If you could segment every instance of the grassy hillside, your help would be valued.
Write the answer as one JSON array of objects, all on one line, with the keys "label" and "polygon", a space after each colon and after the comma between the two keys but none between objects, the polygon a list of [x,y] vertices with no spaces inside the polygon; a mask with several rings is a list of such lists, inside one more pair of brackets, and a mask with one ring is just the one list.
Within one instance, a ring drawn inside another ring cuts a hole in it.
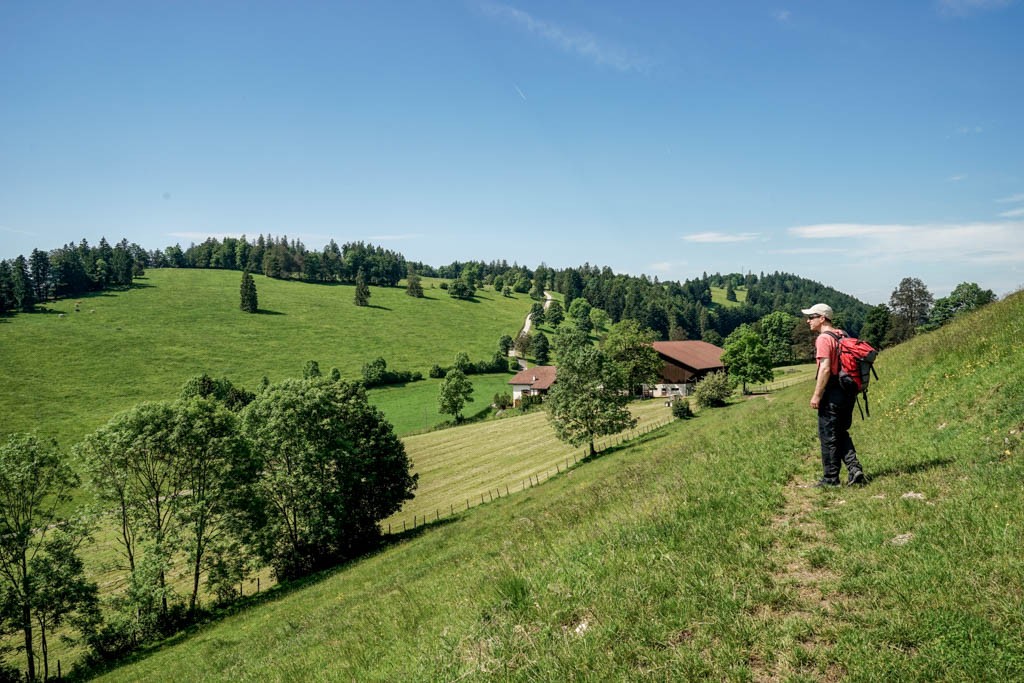
[{"label": "grassy hillside", "polygon": [[820,476],[815,421],[805,384],[679,422],[529,490],[412,534],[392,547],[161,647],[104,677],[111,680],[510,680],[1018,680],[1024,668],[1023,496],[1024,366],[1024,295],[1019,294],[959,322],[882,354],[870,421],[856,423],[853,436],[872,482],[865,488],[819,491],[805,486]]},{"label": "grassy hillside", "polygon": [[272,381],[301,374],[305,361],[315,358],[325,373],[337,366],[345,377],[357,378],[364,363],[382,355],[392,369],[427,371],[432,363],[450,364],[459,351],[467,351],[474,360],[492,357],[500,335],[517,333],[532,302],[523,294],[508,299],[489,290],[479,293],[475,302],[456,301],[425,278],[426,299],[408,298],[402,288],[372,288],[369,308],[353,305],[354,286],[320,285],[255,277],[262,314],[252,315],[239,311],[240,273],[232,271],[160,269],[151,271],[130,291],[105,293],[82,299],[81,312],[74,312],[74,300],[51,303],[48,314],[20,315],[0,323],[0,395],[1,433],[34,429],[68,447],[118,412],[143,401],[173,398],[188,377],[205,372],[254,389],[265,375]]}]

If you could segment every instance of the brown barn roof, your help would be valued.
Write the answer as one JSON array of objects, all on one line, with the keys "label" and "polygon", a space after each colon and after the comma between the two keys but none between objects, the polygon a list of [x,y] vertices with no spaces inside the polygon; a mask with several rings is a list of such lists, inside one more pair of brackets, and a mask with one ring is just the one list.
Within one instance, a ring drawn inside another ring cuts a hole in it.
[{"label": "brown barn roof", "polygon": [[535,366],[521,371],[508,381],[509,384],[518,385],[530,385],[533,389],[542,390],[549,389],[556,379],[557,369],[555,366]]},{"label": "brown barn roof", "polygon": [[707,342],[696,340],[688,340],[684,341],[661,341],[651,343],[656,351],[661,355],[683,365],[699,371],[724,367],[721,361],[721,356],[724,350],[716,345]]}]

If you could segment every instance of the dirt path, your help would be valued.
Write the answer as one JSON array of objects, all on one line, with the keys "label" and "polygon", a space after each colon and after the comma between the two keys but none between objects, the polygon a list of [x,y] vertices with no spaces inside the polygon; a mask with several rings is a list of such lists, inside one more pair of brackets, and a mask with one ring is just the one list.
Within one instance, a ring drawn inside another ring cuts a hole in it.
[{"label": "dirt path", "polygon": [[[768,557],[775,567],[771,578],[777,593],[782,597],[761,609],[755,616],[765,630],[778,632],[776,642],[781,644],[775,652],[753,652],[750,657],[754,681],[766,683],[787,680],[796,676],[811,676],[818,680],[833,681],[841,680],[845,673],[827,659],[831,644],[827,639],[825,627],[839,598],[834,592],[839,577],[827,567],[829,557],[835,550],[823,525],[813,517],[818,491],[790,480],[784,489],[785,504],[780,514],[772,520],[772,527],[778,537]],[[843,505],[845,501],[837,498],[829,505]]]},{"label": "dirt path", "polygon": [[[524,335],[530,332],[532,325],[532,320],[529,313],[527,313],[522,330],[520,331],[519,335]],[[553,300],[553,296],[550,292],[546,291],[544,293],[545,298],[544,307],[546,311],[549,308]],[[509,357],[516,357],[517,353],[514,348],[508,351]],[[526,369],[526,363],[524,359],[519,359],[519,364],[522,369]]]}]

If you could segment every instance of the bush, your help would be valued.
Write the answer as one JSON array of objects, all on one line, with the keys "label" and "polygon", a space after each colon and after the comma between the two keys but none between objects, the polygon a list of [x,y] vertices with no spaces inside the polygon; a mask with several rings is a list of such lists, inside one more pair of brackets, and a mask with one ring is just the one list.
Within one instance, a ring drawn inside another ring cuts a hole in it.
[{"label": "bush", "polygon": [[672,413],[675,418],[680,419],[688,419],[694,416],[689,400],[685,398],[676,398],[672,403]]},{"label": "bush", "polygon": [[727,400],[732,394],[734,390],[734,382],[725,372],[715,372],[706,376],[697,383],[694,392],[694,396],[698,406],[703,407],[720,407],[725,405]]},{"label": "bush", "polygon": [[439,379],[446,377],[447,371],[436,363],[430,369],[428,374],[430,378]]},{"label": "bush", "polygon": [[493,404],[497,409],[502,410],[510,408],[513,403],[512,395],[507,392],[500,392],[494,395]]},{"label": "bush", "polygon": [[419,372],[407,371],[388,371],[386,361],[382,358],[378,358],[373,361],[364,365],[362,369],[363,383],[366,388],[394,384],[401,384],[421,380],[423,375]]}]

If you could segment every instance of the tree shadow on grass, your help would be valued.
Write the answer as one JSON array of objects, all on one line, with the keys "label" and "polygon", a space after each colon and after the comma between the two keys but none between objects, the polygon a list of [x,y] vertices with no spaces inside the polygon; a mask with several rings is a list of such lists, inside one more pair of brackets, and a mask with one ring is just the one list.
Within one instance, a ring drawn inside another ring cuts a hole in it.
[{"label": "tree shadow on grass", "polygon": [[364,307],[374,309],[388,311],[393,310],[387,307],[373,304],[372,304],[368,304]]},{"label": "tree shadow on grass", "polygon": [[258,315],[280,316],[287,315],[282,312],[259,308],[261,309],[256,310]]}]

